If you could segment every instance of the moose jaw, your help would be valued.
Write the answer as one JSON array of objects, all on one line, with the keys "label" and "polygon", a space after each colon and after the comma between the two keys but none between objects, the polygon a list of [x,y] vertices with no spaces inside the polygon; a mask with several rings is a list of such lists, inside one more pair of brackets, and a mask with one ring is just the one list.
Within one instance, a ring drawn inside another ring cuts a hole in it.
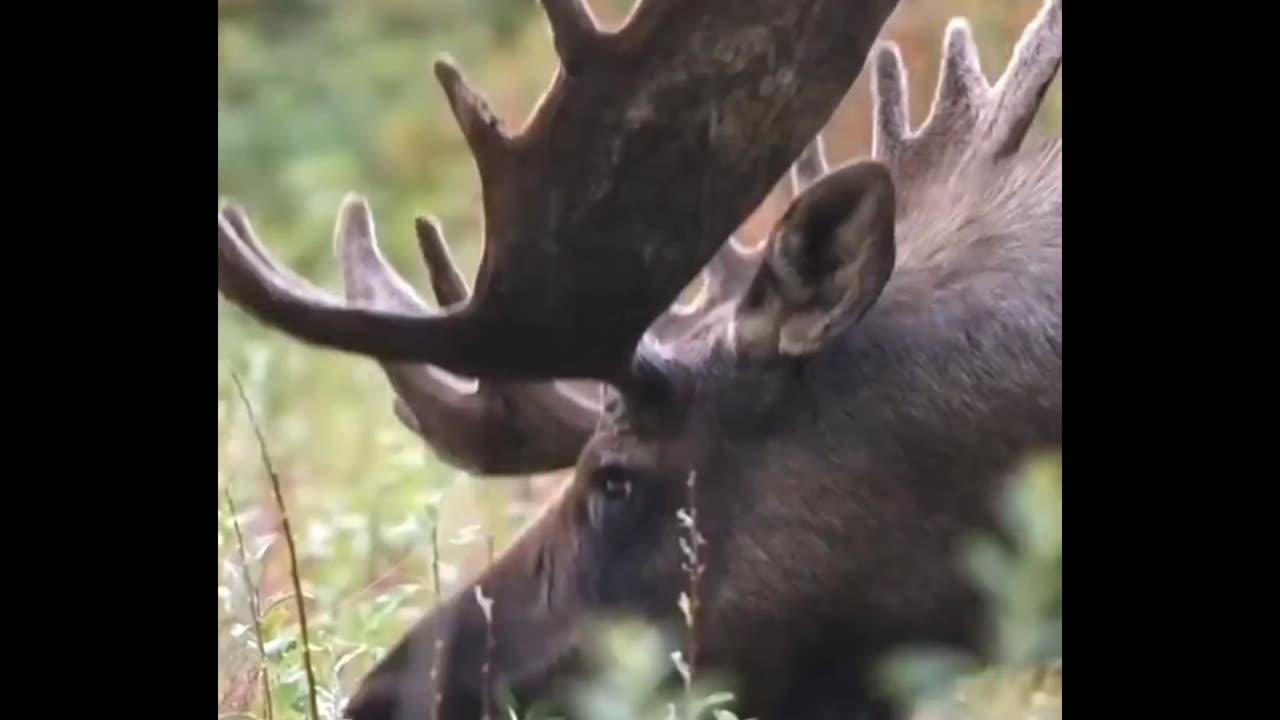
[{"label": "moose jaw", "polygon": [[[395,414],[450,464],[481,474],[506,475],[573,469],[573,479],[553,505],[469,586],[416,625],[365,679],[345,712],[357,720],[473,720],[493,706],[493,687],[504,686],[521,703],[558,694],[581,667],[580,632],[592,618],[624,611],[680,631],[678,599],[686,584],[678,520],[693,472],[704,575],[697,610],[697,665],[734,677],[744,718],[896,717],[899,711],[876,694],[868,672],[878,657],[902,643],[943,643],[980,652],[986,616],[980,597],[954,563],[955,542],[970,531],[994,527],[993,499],[1010,472],[1032,452],[1061,443],[1061,140],[1029,139],[1032,121],[1061,63],[1061,0],[1049,0],[1025,30],[1005,71],[990,85],[965,21],[947,26],[934,105],[920,129],[909,129],[903,61],[892,43],[874,48],[872,157],[828,170],[819,133],[861,70],[895,4],[887,0],[642,0],[618,31],[601,31],[582,0],[542,0],[561,65],[525,128],[512,135],[449,62],[437,62],[436,73],[474,158],[483,186],[485,247],[473,291],[469,291],[435,222],[420,218],[415,229],[441,311],[432,311],[379,254],[371,211],[361,197],[347,196],[335,232],[346,297],[318,289],[272,258],[238,205],[225,203],[219,216],[219,293],[265,324],[301,341],[380,362],[396,395]],[[730,235],[790,167],[793,199],[760,250],[746,250]],[[700,271],[707,282],[691,306],[674,301]],[[476,589],[493,601],[489,618],[476,602]]]}]

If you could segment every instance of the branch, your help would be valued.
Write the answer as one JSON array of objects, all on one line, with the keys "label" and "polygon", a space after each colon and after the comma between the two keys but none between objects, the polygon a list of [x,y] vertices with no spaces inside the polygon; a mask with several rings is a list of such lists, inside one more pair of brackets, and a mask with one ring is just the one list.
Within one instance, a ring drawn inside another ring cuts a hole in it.
[{"label": "branch", "polygon": [[299,574],[296,548],[279,479],[271,461],[266,442],[240,380],[236,374],[232,372],[232,378],[257,438],[264,466],[269,476],[281,519],[282,531],[285,537],[290,563],[290,571],[299,618],[305,672],[307,677],[309,694],[308,698],[312,720],[319,720],[316,683],[311,656],[308,626],[301,581]]}]

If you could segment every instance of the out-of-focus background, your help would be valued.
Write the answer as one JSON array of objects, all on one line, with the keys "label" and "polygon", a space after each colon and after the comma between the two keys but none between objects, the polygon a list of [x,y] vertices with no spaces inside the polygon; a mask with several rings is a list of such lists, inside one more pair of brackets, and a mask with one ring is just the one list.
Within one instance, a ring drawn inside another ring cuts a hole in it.
[{"label": "out-of-focus background", "polygon": [[[281,481],[300,555],[323,716],[330,716],[372,660],[432,604],[430,530],[437,527],[445,594],[486,562],[488,535],[500,551],[562,478],[499,480],[469,477],[440,463],[391,413],[392,392],[374,362],[300,345],[261,327],[221,300],[218,309],[219,717],[266,717],[265,695],[270,692],[274,718],[300,717],[305,686],[284,541],[255,435],[231,380],[233,371],[242,381]],[[340,198],[347,190],[365,193],[374,209],[385,254],[430,299],[412,231],[413,216],[427,212],[437,217],[468,279],[479,261],[480,186],[465,145],[429,68],[434,57],[448,52],[509,124],[519,126],[547,86],[557,64],[546,25],[535,0],[218,0],[218,193],[244,204],[273,254],[321,286],[340,289],[332,248],[333,221]],[[944,25],[957,14],[970,19],[990,79],[1002,68],[1018,35],[1040,4],[1026,0],[906,0],[884,31],[902,48],[911,81],[911,116],[922,121],[932,100]],[[833,163],[868,152],[870,140],[869,77],[864,72],[824,134]],[[746,238],[757,242],[782,208],[780,190],[745,225]],[[1040,124],[1056,132],[1061,112],[1060,77],[1045,102]],[[632,0],[591,0],[606,25],[625,17]],[[269,658],[271,688],[261,686],[262,649]],[[257,592],[260,628],[253,628],[250,594]],[[226,496],[237,508],[240,543]]]}]

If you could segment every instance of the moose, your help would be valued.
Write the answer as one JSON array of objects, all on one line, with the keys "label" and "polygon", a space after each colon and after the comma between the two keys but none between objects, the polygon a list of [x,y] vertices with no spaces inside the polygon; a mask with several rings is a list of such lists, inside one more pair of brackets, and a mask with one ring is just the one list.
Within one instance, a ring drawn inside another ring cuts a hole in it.
[{"label": "moose", "polygon": [[[430,308],[382,257],[368,203],[354,193],[344,199],[334,231],[346,295],[319,289],[271,257],[240,205],[224,201],[218,216],[220,294],[255,319],[303,343],[376,360],[395,391],[395,414],[449,463],[485,475],[516,475],[573,469],[560,494],[491,566],[417,625],[370,671],[344,712],[356,720],[478,720],[501,685],[519,705],[557,696],[584,668],[583,632],[593,619],[627,613],[671,630],[681,648],[696,633],[696,670],[717,669],[735,679],[737,711],[762,720],[898,717],[902,711],[879,694],[870,672],[887,651],[907,643],[941,643],[981,652],[988,622],[982,597],[954,560],[963,535],[996,526],[995,494],[1029,454],[1061,444],[1061,139],[1034,137],[1032,122],[1061,64],[1061,0],[1045,0],[994,85],[984,75],[968,23],[952,19],[943,38],[938,86],[927,120],[911,129],[905,69],[896,45],[876,40],[896,4],[891,0],[641,0],[617,30],[601,29],[583,0],[541,0],[559,61],[552,83],[522,129],[511,132],[448,60],[434,68],[483,182],[484,253],[471,291],[455,266],[438,223],[420,217],[415,230],[440,310]],[[870,157],[828,169],[820,131],[871,59],[873,139]],[[789,172],[790,204],[758,249],[733,237],[743,220]],[[698,596],[686,623],[679,602],[689,583],[688,508],[696,508]],[[691,301],[677,301],[702,273],[701,292]]]}]

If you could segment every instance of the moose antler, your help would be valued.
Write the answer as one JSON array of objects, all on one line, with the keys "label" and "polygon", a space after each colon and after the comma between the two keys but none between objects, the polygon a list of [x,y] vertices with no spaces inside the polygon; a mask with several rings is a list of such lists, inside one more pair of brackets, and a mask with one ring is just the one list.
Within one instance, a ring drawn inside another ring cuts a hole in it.
[{"label": "moose antler", "polygon": [[901,201],[898,212],[905,213],[914,188],[925,176],[935,178],[960,169],[993,164],[1017,152],[1062,61],[1062,0],[1048,0],[1020,37],[1007,68],[993,87],[985,78],[969,24],[964,18],[954,18],[947,25],[937,88],[930,114],[915,133],[909,130],[906,75],[899,49],[891,41],[882,44],[877,54],[873,79],[874,115],[872,156],[891,167]]},{"label": "moose antler", "polygon": [[[763,255],[763,243],[752,247],[745,244],[735,235],[730,236],[719,251],[703,269],[700,290],[689,303],[675,303],[654,322],[649,330],[660,339],[676,338],[685,334],[713,309],[737,297],[750,282]],[[825,174],[828,167],[820,133],[805,148],[789,172],[790,198],[794,199],[808,186]]]},{"label": "moose antler", "polygon": [[[484,380],[467,382],[426,364],[380,363],[396,395],[395,414],[403,423],[420,436],[449,464],[476,474],[499,475],[544,472],[569,466],[594,428],[598,412],[594,404],[567,391],[554,382],[530,383]],[[362,199],[353,197],[343,204],[335,234],[348,300],[376,309],[424,316],[433,314],[379,252],[372,214]],[[418,218],[415,227],[420,248],[439,307],[446,308],[466,302],[470,294],[437,224],[426,218]]]},{"label": "moose antler", "polygon": [[452,64],[440,60],[435,71],[468,143],[481,178],[485,221],[485,248],[471,298],[441,314],[429,316],[347,304],[298,287],[297,278],[252,249],[227,212],[219,213],[219,287],[223,295],[259,320],[302,341],[400,363],[427,363],[461,376],[518,380],[573,378],[625,381],[637,341],[755,206],[828,119],[863,66],[868,49],[896,3],[889,0],[642,0],[618,32],[599,31],[581,0],[542,0],[562,66],[524,130],[512,136]]},{"label": "moose antler", "polygon": [[793,200],[812,184],[827,174],[828,166],[822,137],[820,133],[804,150],[793,165],[790,173],[791,199]]},{"label": "moose antler", "polygon": [[[461,379],[427,364],[380,362],[396,395],[393,408],[398,419],[422,438],[450,465],[480,475],[532,474],[560,470],[572,464],[595,425],[600,407],[559,382],[534,382]],[[335,228],[335,251],[340,261],[346,293],[345,301],[298,276],[274,259],[262,243],[242,209],[232,204],[225,207],[222,215],[248,250],[287,280],[293,292],[332,305],[362,306],[377,310],[422,316],[435,314],[387,260],[379,248],[374,218],[365,200],[353,193],[342,200]],[[674,305],[655,322],[650,331],[664,341],[683,334],[709,311],[737,295],[751,279],[760,256],[760,248],[748,248],[731,236],[703,270],[703,289],[688,303]],[[446,309],[466,302],[470,293],[436,222],[421,216],[415,222],[418,244],[438,306]],[[827,170],[820,135],[807,147],[791,170],[790,186],[793,197]]]},{"label": "moose antler", "polygon": [[[382,366],[396,394],[394,413],[405,425],[423,438],[447,463],[473,473],[487,475],[531,474],[558,470],[571,465],[594,428],[600,408],[558,382],[528,382],[487,379],[464,381],[429,365],[382,362]],[[353,195],[344,201],[335,230],[336,248],[341,263],[348,302],[383,310],[424,315],[433,314],[379,251],[373,219],[364,201]],[[669,309],[650,330],[662,340],[683,334],[707,312],[732,297],[749,282],[760,254],[730,238],[703,270],[703,288],[694,301]],[[444,309],[465,302],[470,294],[437,224],[425,217],[415,223],[419,246],[438,306]],[[825,170],[820,137],[808,146],[791,174],[794,194]],[[250,231],[251,244],[265,252]]]}]

